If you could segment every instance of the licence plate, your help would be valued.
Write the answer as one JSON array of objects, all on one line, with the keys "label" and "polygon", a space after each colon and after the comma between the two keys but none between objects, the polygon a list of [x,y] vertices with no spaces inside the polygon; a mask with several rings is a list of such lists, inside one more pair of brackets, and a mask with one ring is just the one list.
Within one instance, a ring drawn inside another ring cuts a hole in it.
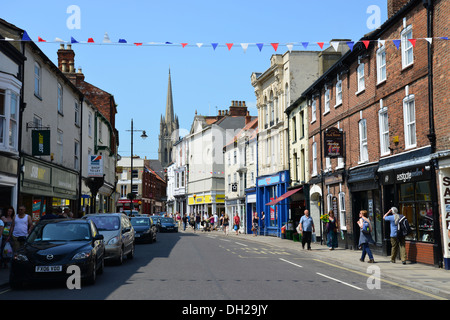
[{"label": "licence plate", "polygon": [[36,266],[35,271],[36,272],[61,272],[62,270],[62,266]]}]

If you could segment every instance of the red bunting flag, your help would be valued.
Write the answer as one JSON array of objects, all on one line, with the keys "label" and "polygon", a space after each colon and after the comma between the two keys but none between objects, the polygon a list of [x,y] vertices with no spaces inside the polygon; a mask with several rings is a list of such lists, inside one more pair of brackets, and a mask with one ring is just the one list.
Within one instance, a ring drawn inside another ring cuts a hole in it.
[{"label": "red bunting flag", "polygon": [[87,42],[90,43],[94,43],[94,42],[93,38],[89,38]]},{"label": "red bunting flag", "polygon": [[189,44],[187,43],[181,43],[181,44],[183,48]]},{"label": "red bunting flag", "polygon": [[40,37],[38,37],[38,41],[41,42],[46,42],[46,40],[45,40]]},{"label": "red bunting flag", "polygon": [[142,46],[143,43],[133,43],[137,46]]},{"label": "red bunting flag", "polygon": [[367,50],[370,43],[370,41],[366,40],[361,42],[365,43],[364,44],[366,48]]},{"label": "red bunting flag", "polygon": [[416,41],[416,39],[408,39],[409,41],[413,46],[414,47],[415,47]]},{"label": "red bunting flag", "polygon": [[271,44],[275,51],[277,51],[277,50],[279,43],[271,43]]},{"label": "red bunting flag", "polygon": [[228,48],[228,50],[232,50],[231,49],[233,45],[233,43],[226,43],[226,44]]},{"label": "red bunting flag", "polygon": [[325,42],[317,42],[317,43],[321,49],[323,49],[324,43]]}]

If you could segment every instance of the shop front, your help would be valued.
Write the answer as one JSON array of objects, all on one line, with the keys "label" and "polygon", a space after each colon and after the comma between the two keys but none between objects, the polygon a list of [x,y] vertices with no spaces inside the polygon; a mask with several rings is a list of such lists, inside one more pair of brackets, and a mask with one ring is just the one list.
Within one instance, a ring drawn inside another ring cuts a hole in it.
[{"label": "shop front", "polygon": [[[436,186],[432,181],[432,172],[430,162],[431,158],[430,155],[423,155],[419,157],[410,156],[410,160],[401,161],[384,165],[380,165],[378,171],[380,175],[380,181],[383,186],[383,204],[386,212],[392,206],[398,207],[400,214],[404,215],[408,219],[412,232],[406,239],[407,260],[430,264],[436,264],[440,254],[437,249],[440,236],[439,213],[433,211],[433,195],[437,194]],[[386,225],[386,239],[389,239],[389,224]],[[388,256],[390,253],[390,246],[387,242]]]},{"label": "shop front", "polygon": [[10,206],[14,207],[16,210],[17,198],[17,176],[18,160],[11,157],[0,155],[0,210],[4,210]]},{"label": "shop front", "polygon": [[225,212],[225,194],[217,194],[213,192],[209,192],[205,193],[192,194],[188,196],[188,206],[190,215],[200,213],[198,214],[202,214],[206,213],[211,216],[215,213],[220,217],[220,213]]},{"label": "shop front", "polygon": [[289,217],[289,213],[287,201],[282,201],[272,205],[266,205],[278,197],[286,193],[289,186],[289,171],[282,171],[276,174],[264,176],[257,178],[256,196],[257,202],[256,208],[260,217],[263,210],[265,214],[265,218],[266,234],[274,236],[281,237],[281,229],[283,225],[287,224]]},{"label": "shop front", "polygon": [[21,160],[22,164],[22,172],[20,186],[19,202],[25,205],[28,210],[32,211],[32,220],[37,221],[48,212],[48,208],[51,207],[55,209],[59,208],[63,210],[67,208],[75,214],[78,207],[78,191],[77,187],[78,179],[78,175],[74,172],[60,168],[34,158],[23,157]]},{"label": "shop front", "polygon": [[[256,188],[245,189],[246,198],[245,196],[246,214],[245,222],[246,224],[245,230],[247,234],[251,234],[252,222],[252,218],[255,212],[257,212],[256,207]],[[264,233],[264,228],[261,228],[261,232]]]},{"label": "shop front", "polygon": [[381,205],[380,190],[377,173],[378,164],[349,170],[347,182],[352,204],[352,233],[348,232],[347,233],[354,248],[357,248],[359,243],[360,229],[356,222],[359,220],[359,212],[362,210],[366,210],[372,226],[372,231],[371,235],[376,245],[370,249],[380,254],[386,251],[383,247],[383,217]]},{"label": "shop front", "polygon": [[439,168],[438,181],[440,193],[440,216],[442,233],[443,243],[442,241],[443,257],[443,265],[446,270],[450,270],[450,241],[449,232],[450,220],[450,159],[439,159]]}]

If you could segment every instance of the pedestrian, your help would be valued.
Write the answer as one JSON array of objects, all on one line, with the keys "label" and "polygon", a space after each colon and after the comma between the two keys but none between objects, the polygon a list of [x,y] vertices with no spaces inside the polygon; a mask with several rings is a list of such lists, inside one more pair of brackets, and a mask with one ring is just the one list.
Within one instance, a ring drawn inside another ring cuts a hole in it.
[{"label": "pedestrian", "polygon": [[372,230],[372,226],[368,218],[367,214],[367,210],[361,210],[359,214],[360,219],[357,222],[360,228],[360,232],[359,245],[362,249],[362,254],[360,260],[363,263],[367,252],[369,258],[368,263],[375,263],[369,244],[371,243],[375,243],[371,235]]},{"label": "pedestrian", "polygon": [[26,208],[23,204],[19,208],[18,215],[15,216],[14,225],[14,229],[12,234],[13,242],[13,251],[16,252],[19,250],[24,243],[32,227],[32,223],[31,216],[26,213]]},{"label": "pedestrian", "polygon": [[253,236],[257,236],[259,225],[259,218],[257,212],[254,212],[253,218],[252,221],[252,226]]},{"label": "pedestrian", "polygon": [[265,220],[265,214],[263,210],[261,213],[261,228],[263,232],[263,235],[266,235]]},{"label": "pedestrian", "polygon": [[201,218],[199,213],[197,212],[196,216],[195,217],[195,224],[194,233],[195,231],[196,230],[200,230],[200,226]]},{"label": "pedestrian", "polygon": [[3,257],[3,250],[7,242],[8,244],[9,242],[12,248],[12,233],[14,229],[15,209],[11,206],[10,206],[6,209],[7,210],[2,212],[2,215],[0,219],[4,225],[2,233],[0,234],[2,239],[0,249],[1,247],[0,256],[1,262],[0,267],[2,267],[7,268],[11,258]]},{"label": "pedestrian", "polygon": [[219,219],[219,230],[220,228],[223,232],[223,226],[224,214],[222,210],[221,215],[221,217]]},{"label": "pedestrian", "polygon": [[312,233],[315,232],[315,228],[313,219],[311,218],[309,214],[309,210],[304,210],[304,214],[300,219],[299,223],[299,227],[302,237],[302,246],[303,250],[305,247],[305,243],[307,246],[307,250],[311,250],[311,245]]},{"label": "pedestrian", "polygon": [[183,226],[183,231],[187,230],[186,229],[187,223],[188,223],[188,219],[186,214],[183,214],[182,220]]},{"label": "pedestrian", "polygon": [[329,221],[326,226],[327,228],[327,244],[330,250],[334,250],[338,245],[337,234],[338,226],[338,222],[334,215],[334,213],[331,209],[328,214],[329,218]]},{"label": "pedestrian", "polygon": [[177,210],[176,215],[176,220],[179,228],[181,228],[181,221],[182,219],[180,214]]},{"label": "pedestrian", "polygon": [[210,229],[211,231],[214,230],[214,226],[215,220],[214,215],[212,215],[209,217]]},{"label": "pedestrian", "polygon": [[216,212],[214,214],[214,230],[217,230],[218,220],[218,216]]},{"label": "pedestrian", "polygon": [[236,233],[237,236],[239,234],[240,218],[237,212],[236,213],[236,214],[234,218],[234,229]]},{"label": "pedestrian", "polygon": [[225,214],[223,221],[223,232],[226,234],[224,235],[228,235],[229,218],[228,214]]},{"label": "pedestrian", "polygon": [[390,225],[390,237],[392,249],[391,250],[391,263],[395,263],[396,258],[399,251],[400,251],[400,256],[402,264],[406,264],[406,255],[405,238],[400,236],[398,233],[398,223],[402,215],[398,214],[398,210],[396,207],[392,207],[383,217],[384,221],[389,221]]}]

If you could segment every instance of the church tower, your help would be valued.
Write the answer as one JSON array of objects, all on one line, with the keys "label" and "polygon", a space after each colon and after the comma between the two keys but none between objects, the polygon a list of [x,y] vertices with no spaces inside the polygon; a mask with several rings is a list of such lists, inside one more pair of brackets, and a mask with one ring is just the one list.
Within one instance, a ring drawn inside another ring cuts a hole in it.
[{"label": "church tower", "polygon": [[160,126],[159,144],[158,155],[159,160],[163,168],[167,167],[171,164],[173,160],[172,153],[173,143],[179,139],[174,135],[178,134],[179,125],[178,118],[174,113],[173,104],[172,90],[170,68],[169,70],[168,86],[167,95],[166,108],[165,112],[165,116],[161,115]]}]

